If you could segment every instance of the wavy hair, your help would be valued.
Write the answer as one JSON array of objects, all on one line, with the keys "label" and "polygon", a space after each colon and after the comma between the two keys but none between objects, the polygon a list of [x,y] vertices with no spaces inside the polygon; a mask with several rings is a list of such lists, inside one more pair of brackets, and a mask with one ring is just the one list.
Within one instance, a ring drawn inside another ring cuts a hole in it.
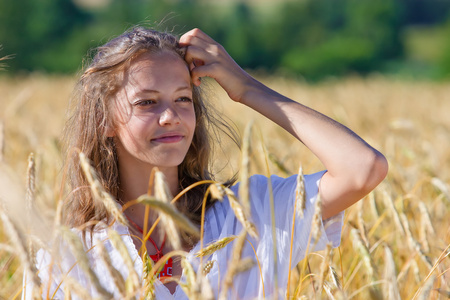
[{"label": "wavy hair", "polygon": [[[143,53],[155,53],[167,51],[177,54],[184,59],[185,49],[180,46],[175,35],[141,27],[136,27],[113,39],[104,45],[97,48],[91,62],[84,70],[76,86],[69,110],[70,114],[64,130],[63,143],[66,154],[65,167],[65,175],[69,191],[64,217],[67,224],[74,227],[89,224],[85,227],[92,233],[97,222],[105,220],[107,224],[112,221],[112,217],[104,206],[93,198],[88,182],[82,171],[76,150],[83,152],[90,160],[105,190],[119,201],[120,185],[117,154],[113,138],[107,136],[107,128],[114,125],[112,106],[112,100],[122,85],[125,71],[129,68],[131,61]],[[196,119],[196,126],[191,145],[184,160],[178,167],[179,181],[181,189],[201,180],[214,179],[211,170],[211,155],[214,133],[217,137],[217,129],[224,132],[238,145],[237,134],[230,125],[211,111],[212,107],[205,102],[200,88],[193,85],[193,100]],[[177,207],[196,223],[200,222],[202,201],[206,187],[200,186],[191,190],[177,203]],[[228,185],[234,182],[234,177],[227,182]],[[212,204],[212,200],[208,200],[207,207]]]}]

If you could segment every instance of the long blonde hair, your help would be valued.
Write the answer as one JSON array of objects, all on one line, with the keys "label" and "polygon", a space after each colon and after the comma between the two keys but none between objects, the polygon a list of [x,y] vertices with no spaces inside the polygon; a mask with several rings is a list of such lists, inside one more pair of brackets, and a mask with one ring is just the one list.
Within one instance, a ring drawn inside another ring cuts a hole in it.
[{"label": "long blonde hair", "polygon": [[[117,153],[115,149],[114,138],[108,137],[106,133],[107,127],[114,126],[112,117],[111,100],[121,86],[125,72],[133,59],[145,52],[155,53],[162,51],[169,51],[175,53],[184,59],[185,50],[179,45],[175,36],[171,34],[141,27],[136,27],[113,39],[104,45],[97,48],[94,57],[81,76],[78,82],[71,102],[70,115],[64,131],[63,142],[66,153],[65,170],[66,177],[69,188],[69,193],[66,209],[65,220],[71,226],[80,226],[89,222],[103,221],[110,222],[112,218],[104,206],[94,201],[87,180],[82,171],[76,149],[84,153],[90,160],[99,177],[100,182],[109,193],[119,201],[120,187]],[[237,143],[236,133],[228,123],[222,119],[217,118],[203,98],[200,88],[193,86],[193,99],[196,118],[196,127],[191,145],[184,160],[178,168],[180,188],[185,188],[193,183],[201,180],[212,179],[210,158],[214,132],[217,136],[216,128],[223,131]],[[199,223],[201,207],[205,186],[200,186],[191,191],[178,202],[177,206],[193,221]],[[86,227],[92,232],[96,225],[91,225]],[[209,199],[207,207],[213,203]],[[229,180],[228,184],[234,181],[234,178]]]}]

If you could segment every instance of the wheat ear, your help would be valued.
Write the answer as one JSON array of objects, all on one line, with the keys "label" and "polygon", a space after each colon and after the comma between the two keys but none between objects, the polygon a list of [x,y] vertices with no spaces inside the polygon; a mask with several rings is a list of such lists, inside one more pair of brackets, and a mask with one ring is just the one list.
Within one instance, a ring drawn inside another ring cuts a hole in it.
[{"label": "wheat ear", "polygon": [[250,139],[251,141],[252,122],[247,124],[244,132],[242,148],[242,156],[240,172],[239,199],[244,213],[247,218],[249,217],[251,212],[250,209],[249,179],[250,156],[251,146]]},{"label": "wheat ear", "polygon": [[402,234],[406,234],[401,221],[400,220],[399,214],[397,210],[394,205],[393,201],[390,195],[385,191],[383,191],[383,196],[384,202],[385,204],[392,213],[393,218],[395,223]]},{"label": "wheat ear", "polygon": [[430,293],[433,287],[436,277],[437,276],[434,275],[430,276],[421,289],[421,291],[418,297],[418,300],[426,300],[430,299]]},{"label": "wheat ear", "polygon": [[305,187],[303,169],[300,165],[297,177],[296,192],[296,199],[295,197],[296,205],[296,213],[298,217],[303,218],[304,214],[304,211],[306,207],[306,202]]},{"label": "wheat ear", "polygon": [[67,228],[61,225],[60,230],[65,240],[68,243],[75,257],[78,264],[81,268],[86,274],[97,290],[103,297],[112,298],[112,296],[100,283],[99,279],[96,274],[91,268],[90,263],[83,246],[81,241],[77,235]]},{"label": "wheat ear", "polygon": [[84,153],[80,152],[79,155],[80,163],[85,176],[89,183],[93,194],[94,198],[99,200],[103,203],[105,207],[111,214],[115,219],[125,226],[128,226],[128,222],[119,208],[116,202],[110,194],[106,192],[104,188],[100,182],[96,173],[94,169],[89,162]]},{"label": "wheat ear", "polygon": [[254,224],[248,220],[241,205],[232,190],[228,188],[225,188],[226,195],[227,195],[229,200],[230,206],[232,209],[237,219],[243,226],[249,234],[249,235],[257,240],[258,236],[257,230]]},{"label": "wheat ear", "polygon": [[301,219],[304,215],[304,211],[306,207],[306,199],[304,181],[304,176],[302,167],[300,164],[299,170],[297,175],[296,194],[294,205],[294,210],[292,219],[291,230],[290,246],[289,257],[289,266],[286,297],[289,298],[292,268],[292,260],[294,240],[296,217],[298,214]]},{"label": "wheat ear", "polygon": [[108,230],[108,236],[112,244],[117,250],[121,256],[128,270],[129,276],[127,279],[126,286],[127,294],[133,293],[133,291],[137,290],[140,285],[139,282],[139,277],[134,267],[134,264],[126,246],[122,240],[119,234],[114,230]]},{"label": "wheat ear", "polygon": [[67,276],[64,281],[65,281],[64,289],[65,299],[71,299],[72,293],[74,293],[79,296],[79,299],[83,299],[87,300],[92,299],[92,296],[80,283],[70,276]]},{"label": "wheat ear", "polygon": [[236,238],[238,236],[233,235],[232,236],[226,237],[211,243],[199,251],[194,255],[197,257],[202,257],[210,255],[219,250],[223,248]]},{"label": "wheat ear", "polygon": [[181,229],[197,238],[200,236],[199,230],[196,225],[195,225],[183,214],[177,210],[175,206],[174,206],[169,203],[165,203],[153,197],[146,195],[141,195],[136,201],[145,205],[149,205],[153,209],[158,211],[166,215],[172,219],[175,224]]},{"label": "wheat ear", "polygon": [[[181,239],[180,232],[177,228],[177,225],[184,221],[184,223],[189,224],[186,230],[192,229],[189,222],[186,217],[182,218],[182,214],[177,212],[176,208],[170,204],[170,200],[173,198],[171,194],[163,173],[156,169],[155,173],[155,177],[154,192],[156,202],[160,202],[160,206],[153,206],[153,208],[157,208],[159,212],[163,212],[163,214],[159,214],[162,226],[162,227],[169,238],[169,242],[173,248],[173,249],[177,250],[181,249]],[[195,236],[199,236],[198,230],[197,231],[193,230],[192,233],[197,232],[198,234]]]},{"label": "wheat ear", "polygon": [[4,152],[5,144],[4,125],[2,120],[0,120],[0,163],[2,163],[4,159]]},{"label": "wheat ear", "polygon": [[156,276],[151,276],[151,272],[150,272],[154,266],[153,260],[149,257],[148,253],[145,251],[143,255],[143,278],[144,292],[144,296],[146,300],[151,300],[155,299],[154,283]]},{"label": "wheat ear", "polygon": [[418,207],[419,205],[421,225],[419,229],[422,243],[423,246],[425,251],[428,252],[430,248],[429,246],[428,239],[428,234],[435,235],[435,231],[431,221],[429,213],[425,205],[422,200],[421,202],[419,199]]},{"label": "wheat ear", "polygon": [[33,242],[31,238],[31,222],[30,224],[32,208],[35,201],[36,179],[35,180],[36,166],[33,152],[32,154],[31,152],[28,158],[27,179],[26,205],[27,230],[28,250],[29,256],[31,260],[32,264],[35,264],[35,253],[33,245]]},{"label": "wheat ear", "polygon": [[419,256],[422,260],[430,269],[432,268],[432,264],[430,260],[424,253],[420,245],[414,238],[410,229],[409,223],[405,214],[401,212],[400,217],[400,218],[403,224],[403,226],[405,230],[409,246],[412,251],[416,251]]},{"label": "wheat ear", "polygon": [[322,217],[322,200],[319,193],[317,195],[315,203],[315,211],[313,216],[312,221],[311,235],[314,241],[314,243],[317,243],[320,238],[321,233]]},{"label": "wheat ear", "polygon": [[389,247],[390,246],[385,245],[384,247],[385,257],[385,263],[384,278],[386,281],[387,288],[385,290],[385,299],[399,300],[401,299],[398,287],[397,278],[395,267],[395,262],[393,257],[392,252]]},{"label": "wheat ear", "polygon": [[3,224],[3,232],[8,235],[13,246],[14,246],[15,252],[18,256],[24,268],[27,272],[29,277],[30,277],[34,287],[40,287],[40,280],[37,274],[37,270],[35,266],[29,256],[26,245],[26,240],[23,235],[19,230],[17,225],[10,219],[5,210],[1,202],[0,203],[0,218]]},{"label": "wheat ear", "polygon": [[362,241],[358,230],[354,228],[352,228],[350,233],[353,246],[359,253],[359,254],[363,261],[364,266],[370,282],[371,282],[375,281],[374,276],[375,273],[369,251]]},{"label": "wheat ear", "polygon": [[316,298],[321,296],[322,290],[324,286],[325,280],[328,274],[332,256],[331,254],[332,250],[332,244],[328,243],[325,250],[321,265],[320,266],[320,273],[318,287],[318,291],[316,295]]},{"label": "wheat ear", "polygon": [[209,186],[209,191],[211,195],[212,198],[221,201],[223,201],[223,199],[226,194],[223,186],[217,183],[215,183],[210,185]]},{"label": "wheat ear", "polygon": [[369,241],[367,237],[367,234],[365,225],[362,213],[363,213],[363,208],[364,200],[362,200],[358,202],[357,207],[357,220],[358,228],[361,234],[361,237],[364,243],[367,248],[370,248]]},{"label": "wheat ear", "polygon": [[219,295],[219,300],[223,300],[228,299],[228,291],[231,287],[233,283],[233,279],[235,275],[237,275],[241,261],[242,252],[246,239],[247,234],[246,230],[242,230],[242,231],[235,240],[233,247],[232,255],[229,263],[228,264],[228,269],[223,280],[222,284],[222,288]]},{"label": "wheat ear", "polygon": [[100,258],[103,262],[113,281],[115,286],[119,292],[122,297],[125,297],[126,294],[125,283],[124,279],[120,273],[114,266],[113,262],[112,262],[108,253],[105,248],[103,242],[99,241],[96,245]]}]

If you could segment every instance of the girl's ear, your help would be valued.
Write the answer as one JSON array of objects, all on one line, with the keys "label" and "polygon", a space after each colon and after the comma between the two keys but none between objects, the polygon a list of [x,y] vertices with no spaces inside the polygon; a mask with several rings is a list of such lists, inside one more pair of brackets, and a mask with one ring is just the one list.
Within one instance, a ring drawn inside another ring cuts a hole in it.
[{"label": "girl's ear", "polygon": [[107,124],[106,126],[105,124],[105,132],[107,137],[114,137],[116,134],[114,129],[112,125],[111,124]]}]

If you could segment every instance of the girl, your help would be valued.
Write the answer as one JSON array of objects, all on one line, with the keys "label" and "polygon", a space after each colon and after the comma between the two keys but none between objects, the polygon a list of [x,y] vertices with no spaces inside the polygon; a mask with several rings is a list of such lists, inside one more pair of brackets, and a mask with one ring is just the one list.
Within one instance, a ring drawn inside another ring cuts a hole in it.
[{"label": "girl", "polygon": [[[287,178],[252,176],[249,182],[252,221],[258,233],[258,238],[248,237],[255,250],[246,242],[242,251],[242,258],[258,258],[261,263],[261,272],[256,265],[234,277],[232,289],[222,292],[220,281],[226,274],[233,248],[233,242],[203,259],[213,265],[206,276],[216,297],[221,293],[229,298],[245,299],[280,296],[285,297],[289,269],[303,259],[308,246],[315,201],[320,197],[322,205],[322,220],[319,238],[310,242],[318,251],[331,241],[334,247],[339,245],[344,210],[363,197],[378,185],[386,175],[388,167],[384,156],[347,128],[320,113],[275,92],[243,71],[227,53],[224,48],[199,29],[194,29],[182,35],[178,42],[173,35],[139,27],[117,37],[98,49],[95,56],[78,83],[75,107],[66,129],[66,142],[68,151],[67,170],[71,191],[65,215],[70,225],[79,228],[88,249],[101,242],[117,268],[125,278],[130,275],[116,248],[111,246],[107,233],[108,229],[99,224],[108,224],[120,234],[134,262],[138,274],[142,274],[142,261],[138,252],[143,243],[134,236],[154,224],[155,214],[146,215],[144,206],[136,204],[123,211],[131,226],[126,227],[116,222],[105,207],[97,203],[81,170],[75,148],[86,154],[98,174],[101,185],[123,206],[146,193],[153,168],[157,167],[164,175],[171,194],[175,195],[194,182],[213,178],[210,167],[211,136],[210,125],[225,125],[208,110],[208,103],[201,95],[202,77],[212,77],[226,91],[231,99],[257,111],[289,132],[310,149],[324,164],[326,171],[306,176],[304,180],[306,200],[303,216],[295,219],[293,213],[296,196],[297,176]],[[63,275],[68,273],[93,295],[103,294],[121,297],[104,264],[100,262],[95,250],[88,252],[92,268],[99,278],[103,291],[77,266],[71,269],[73,262],[67,254],[61,263],[59,273],[53,268],[49,277],[49,254],[41,250],[37,257],[41,280],[52,279],[44,295],[63,297]],[[204,227],[204,244],[241,233],[242,225],[237,221],[228,199],[218,203],[208,198]],[[198,225],[201,220],[201,209],[205,186],[198,186],[177,202],[177,208]],[[166,242],[167,234],[152,234],[144,246],[155,261],[163,255],[175,249]],[[173,281],[164,284],[156,279],[155,292],[157,299],[183,299],[187,297],[181,288]],[[198,240],[185,236],[182,248],[189,253],[188,260],[196,269],[201,261],[193,256],[200,248]],[[180,278],[183,270],[179,261],[171,259],[162,271],[166,277]],[[274,259],[270,196],[274,196],[277,257]],[[234,184],[231,189],[238,196],[239,184]],[[290,256],[291,233],[294,237],[291,261]]]}]

